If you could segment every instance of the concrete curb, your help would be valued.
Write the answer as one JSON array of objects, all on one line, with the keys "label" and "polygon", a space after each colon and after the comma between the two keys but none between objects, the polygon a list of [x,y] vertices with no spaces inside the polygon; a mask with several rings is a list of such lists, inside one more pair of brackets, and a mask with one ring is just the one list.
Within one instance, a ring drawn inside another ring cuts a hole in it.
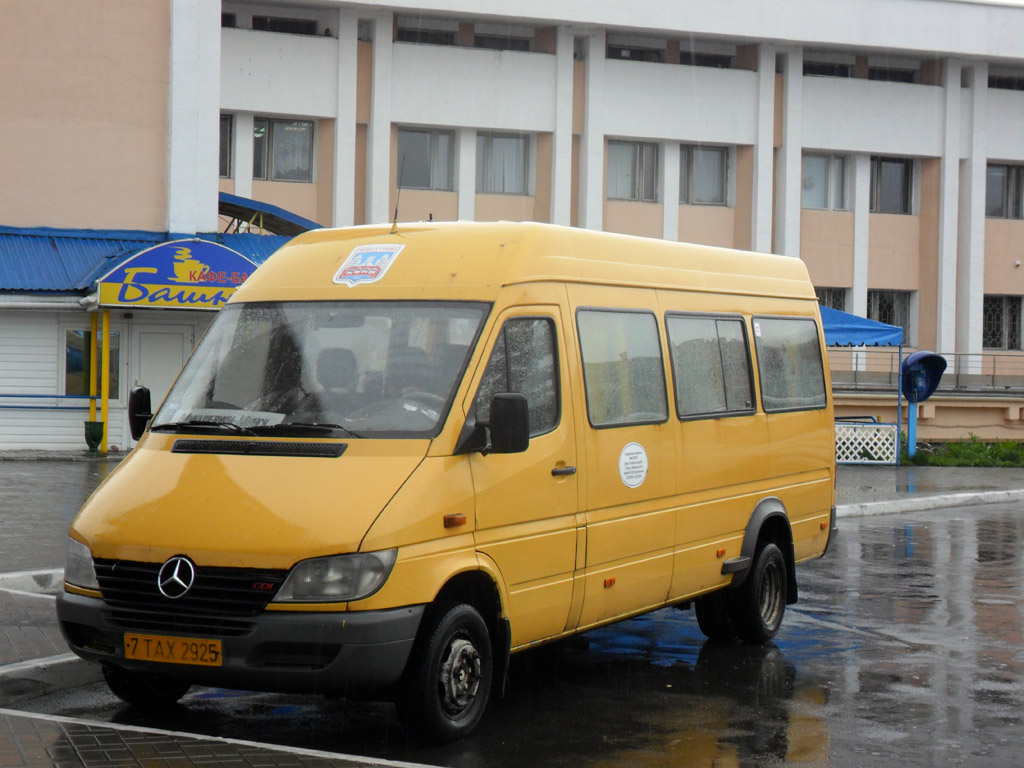
[{"label": "concrete curb", "polygon": [[979,491],[916,497],[843,505],[837,506],[836,517],[845,518],[861,517],[891,514],[895,515],[936,509],[994,503],[1010,503],[1024,501],[1024,489]]}]

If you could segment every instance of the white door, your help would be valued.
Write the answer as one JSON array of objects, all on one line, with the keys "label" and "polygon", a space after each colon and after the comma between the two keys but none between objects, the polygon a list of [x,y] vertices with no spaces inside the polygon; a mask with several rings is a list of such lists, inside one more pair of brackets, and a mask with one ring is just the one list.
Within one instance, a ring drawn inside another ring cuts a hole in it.
[{"label": "white door", "polygon": [[192,326],[148,325],[134,325],[131,332],[133,367],[131,378],[132,386],[144,386],[150,389],[153,409],[157,409],[165,397],[191,351],[194,343],[194,332]]}]

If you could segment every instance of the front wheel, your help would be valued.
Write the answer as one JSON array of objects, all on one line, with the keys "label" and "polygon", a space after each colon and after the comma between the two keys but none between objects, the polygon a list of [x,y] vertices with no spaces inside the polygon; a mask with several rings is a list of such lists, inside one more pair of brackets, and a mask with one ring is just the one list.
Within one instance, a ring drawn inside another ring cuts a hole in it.
[{"label": "front wheel", "polygon": [[406,674],[398,704],[404,727],[426,740],[442,743],[465,738],[478,724],[484,712],[492,685],[493,665],[490,638],[486,624],[477,610],[468,604],[459,604],[428,616],[422,629],[423,646],[418,643]]},{"label": "front wheel", "polygon": [[743,642],[751,644],[763,644],[772,639],[780,628],[785,611],[788,579],[785,560],[778,546],[770,542],[762,542],[758,547],[748,577],[736,591],[729,595],[729,612],[731,621],[737,635]]},{"label": "front wheel", "polygon": [[174,705],[190,688],[191,684],[176,678],[155,674],[126,670],[104,666],[103,673],[105,681],[112,692],[123,701],[137,707],[150,710],[163,709]]}]

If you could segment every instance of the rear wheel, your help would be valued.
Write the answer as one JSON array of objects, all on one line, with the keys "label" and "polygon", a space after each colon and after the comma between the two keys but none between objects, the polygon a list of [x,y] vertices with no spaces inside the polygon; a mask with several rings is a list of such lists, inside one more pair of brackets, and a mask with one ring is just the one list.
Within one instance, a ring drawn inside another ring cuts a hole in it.
[{"label": "rear wheel", "polygon": [[103,673],[105,681],[112,692],[123,701],[134,706],[152,710],[170,707],[180,700],[191,687],[191,683],[175,678],[156,674],[105,667]]},{"label": "rear wheel", "polygon": [[491,642],[486,624],[478,611],[470,605],[459,604],[429,613],[422,630],[422,646],[418,642],[405,677],[398,705],[404,726],[419,737],[433,742],[449,742],[466,737],[478,724],[484,712],[492,685],[493,665]]},{"label": "rear wheel", "polygon": [[724,591],[720,590],[700,598],[695,601],[694,607],[698,625],[703,634],[711,640],[720,641],[727,641],[733,639],[736,635],[728,612],[727,599],[728,595]]},{"label": "rear wheel", "polygon": [[772,639],[778,632],[785,612],[788,578],[785,561],[782,552],[776,544],[762,541],[758,546],[749,575],[742,585],[729,595],[729,617],[737,635],[744,643],[763,644]]}]

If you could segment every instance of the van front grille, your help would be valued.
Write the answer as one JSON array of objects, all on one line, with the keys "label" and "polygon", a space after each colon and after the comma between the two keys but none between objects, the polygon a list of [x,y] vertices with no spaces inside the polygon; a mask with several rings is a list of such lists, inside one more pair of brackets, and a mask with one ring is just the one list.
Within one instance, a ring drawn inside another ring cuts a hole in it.
[{"label": "van front grille", "polygon": [[148,617],[146,621],[165,621],[182,623],[237,619],[257,616],[274,596],[287,575],[286,570],[212,567],[196,566],[194,584],[182,597],[172,600],[161,593],[158,586],[158,575],[163,564],[117,560],[96,559],[94,563],[99,586],[105,602],[123,620],[127,621],[129,616]]}]

